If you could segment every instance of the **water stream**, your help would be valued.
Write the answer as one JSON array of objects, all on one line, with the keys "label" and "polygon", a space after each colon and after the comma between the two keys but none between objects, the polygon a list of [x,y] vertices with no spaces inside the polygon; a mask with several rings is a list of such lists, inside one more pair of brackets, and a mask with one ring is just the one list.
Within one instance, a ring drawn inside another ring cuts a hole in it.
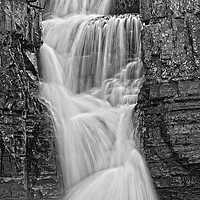
[{"label": "water stream", "polygon": [[143,67],[140,58],[140,36],[141,24],[138,16],[130,15],[108,16],[110,0],[50,0],[44,13],[43,30],[43,37],[44,43],[40,51],[40,60],[42,68],[42,75],[40,87],[42,96],[52,113],[55,121],[56,135],[59,151],[65,190],[64,200],[157,200],[148,170],[139,149],[139,141],[137,131],[138,123],[135,108],[139,91],[143,81]]}]

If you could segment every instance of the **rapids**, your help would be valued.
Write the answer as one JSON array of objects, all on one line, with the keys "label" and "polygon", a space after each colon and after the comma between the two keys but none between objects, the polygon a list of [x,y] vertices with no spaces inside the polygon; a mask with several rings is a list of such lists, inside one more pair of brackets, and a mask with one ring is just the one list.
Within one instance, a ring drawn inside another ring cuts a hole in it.
[{"label": "rapids", "polygon": [[41,92],[41,98],[45,100],[53,114],[55,125],[57,142],[59,147],[60,160],[62,167],[62,172],[65,189],[63,200],[157,200],[157,199],[145,161],[139,150],[139,139],[137,131],[138,125],[137,116],[135,112],[135,106],[137,102],[137,97],[143,82],[143,66],[140,58],[141,54],[140,37],[141,24],[138,16],[130,15],[108,16],[110,0],[50,0],[44,13],[43,30],[43,37],[44,43],[40,50],[40,62],[42,69],[40,88]]}]

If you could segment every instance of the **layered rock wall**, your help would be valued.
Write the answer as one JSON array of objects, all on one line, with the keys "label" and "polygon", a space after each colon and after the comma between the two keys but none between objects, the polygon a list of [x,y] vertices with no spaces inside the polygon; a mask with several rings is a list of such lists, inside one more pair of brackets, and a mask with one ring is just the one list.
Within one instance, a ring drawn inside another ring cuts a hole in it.
[{"label": "layered rock wall", "polygon": [[140,124],[139,130],[141,137],[141,142],[142,150],[145,156],[152,176],[161,200],[196,200],[200,199],[200,2],[197,0],[176,0],[164,1],[156,0],[152,1],[146,0],[141,0],[141,18],[144,24],[142,32],[142,44],[143,60],[146,71],[145,75],[146,79],[140,94],[139,99],[138,111]]},{"label": "layered rock wall", "polygon": [[116,15],[120,14],[135,13],[139,13],[140,9],[140,0],[111,0],[111,3],[110,14],[116,14]]},{"label": "layered rock wall", "polygon": [[39,10],[32,7],[39,5],[32,3],[33,6],[29,6],[25,0],[0,0],[0,78],[1,82],[0,87],[0,200],[11,200],[44,199],[53,198],[61,195],[61,181],[58,167],[59,163],[56,156],[56,149],[52,123],[50,116],[45,106],[39,101],[38,94],[38,87],[39,83],[38,78],[39,73],[37,65],[37,56],[39,48],[41,44],[41,14]]}]

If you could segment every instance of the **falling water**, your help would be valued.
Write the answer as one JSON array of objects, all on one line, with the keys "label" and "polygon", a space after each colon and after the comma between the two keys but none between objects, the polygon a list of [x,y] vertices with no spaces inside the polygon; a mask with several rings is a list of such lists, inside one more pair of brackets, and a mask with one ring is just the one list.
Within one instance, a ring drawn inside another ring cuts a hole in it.
[{"label": "falling water", "polygon": [[105,16],[109,10],[110,0],[59,0],[61,1],[50,0],[47,8],[44,13],[43,30],[43,36],[44,44],[41,48],[40,55],[40,61],[43,69],[41,83],[41,97],[45,100],[53,114],[55,123],[56,133],[62,167],[62,171],[66,194],[63,200],[156,200],[157,198],[149,176],[147,167],[143,158],[139,151],[139,145],[137,131],[138,124],[136,112],[134,112],[138,94],[143,80],[143,67],[140,58],[140,33],[141,25],[138,17],[131,15]]}]

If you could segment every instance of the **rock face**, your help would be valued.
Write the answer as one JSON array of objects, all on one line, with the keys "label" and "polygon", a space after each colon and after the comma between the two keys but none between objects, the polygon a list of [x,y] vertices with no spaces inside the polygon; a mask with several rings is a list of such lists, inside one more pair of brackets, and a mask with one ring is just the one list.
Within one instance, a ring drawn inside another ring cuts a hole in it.
[{"label": "rock face", "polygon": [[140,0],[111,0],[111,7],[110,14],[118,14],[135,13],[139,13],[140,11]]},{"label": "rock face", "polygon": [[[39,101],[38,94],[38,73],[37,60],[36,56],[41,44],[41,26],[40,28],[41,16],[39,10],[27,5],[26,0],[0,0],[0,78],[1,82],[0,87],[0,200],[13,200],[18,199],[22,200],[33,199],[46,199],[60,196],[62,192],[60,188],[62,184],[58,167],[59,165],[56,155],[56,149],[53,131],[52,121],[46,107]],[[37,3],[32,5],[37,6]]]},{"label": "rock face", "polygon": [[146,71],[146,80],[140,93],[138,108],[138,114],[140,123],[139,130],[141,137],[141,145],[143,153],[145,156],[153,179],[161,200],[200,200],[200,1],[196,0],[176,0],[164,1],[156,0],[152,1],[146,0],[141,0],[141,15],[142,21],[146,24],[143,28],[142,35],[143,60]]}]

